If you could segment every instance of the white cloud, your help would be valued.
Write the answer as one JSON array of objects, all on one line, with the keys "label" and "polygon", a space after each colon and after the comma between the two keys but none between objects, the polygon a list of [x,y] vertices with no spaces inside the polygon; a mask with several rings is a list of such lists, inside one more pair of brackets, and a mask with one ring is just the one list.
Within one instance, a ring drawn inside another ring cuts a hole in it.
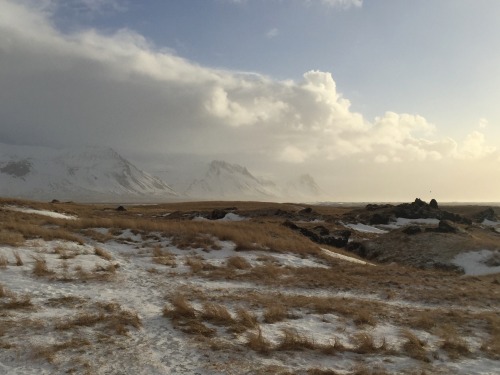
[{"label": "white cloud", "polygon": [[[474,132],[461,142],[452,139],[435,137],[436,126],[420,115],[389,112],[370,121],[351,109],[351,102],[338,91],[335,81],[329,72],[308,71],[299,82],[281,82],[256,74],[247,74],[206,68],[165,51],[160,53],[142,36],[130,30],[121,30],[112,35],[104,35],[94,30],[67,35],[55,29],[47,15],[47,10],[24,6],[12,1],[0,1],[0,87],[9,89],[0,90],[0,140],[15,143],[69,145],[84,143],[96,143],[136,152],[179,152],[210,155],[224,153],[227,157],[249,155],[248,160],[261,165],[264,169],[278,173],[289,163],[295,173],[300,165],[313,170],[328,170],[334,179],[335,173],[330,165],[350,165],[343,177],[365,172],[366,164],[373,162],[383,168],[408,163],[419,163],[432,169],[438,163],[478,162],[499,152],[489,144],[482,133]],[[360,159],[365,161],[364,167],[359,164]]]},{"label": "white cloud", "polygon": [[272,28],[266,33],[266,37],[269,39],[271,39],[277,37],[279,34],[279,30],[276,28]]},{"label": "white cloud", "polygon": [[301,0],[308,4],[319,3],[326,6],[330,7],[334,7],[338,8],[347,9],[351,7],[361,7],[363,4],[363,0]]},{"label": "white cloud", "polygon": [[480,129],[484,129],[488,127],[489,125],[489,121],[485,118],[480,118],[478,122],[478,128]]}]

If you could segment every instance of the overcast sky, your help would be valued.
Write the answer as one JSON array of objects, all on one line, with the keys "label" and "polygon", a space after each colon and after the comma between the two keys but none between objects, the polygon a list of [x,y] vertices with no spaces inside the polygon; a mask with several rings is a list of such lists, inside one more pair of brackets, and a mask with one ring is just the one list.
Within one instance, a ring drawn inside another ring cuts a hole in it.
[{"label": "overcast sky", "polygon": [[0,143],[63,147],[81,144],[108,145],[150,170],[160,169],[163,158],[174,152],[210,159],[216,158],[245,165],[255,174],[277,179],[308,172],[337,200],[388,201],[437,198],[442,201],[500,201],[500,1],[492,0],[151,0],[0,0]]}]

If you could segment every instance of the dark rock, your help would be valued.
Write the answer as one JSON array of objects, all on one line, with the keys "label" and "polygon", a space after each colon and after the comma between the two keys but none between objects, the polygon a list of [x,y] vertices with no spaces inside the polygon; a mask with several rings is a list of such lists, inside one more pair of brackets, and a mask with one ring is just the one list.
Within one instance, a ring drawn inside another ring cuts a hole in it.
[{"label": "dark rock", "polygon": [[388,224],[390,219],[389,216],[380,214],[379,213],[375,213],[370,219],[370,225]]},{"label": "dark rock", "polygon": [[427,205],[427,203],[423,201],[419,198],[416,198],[414,202],[412,203],[418,207],[423,207]]},{"label": "dark rock", "polygon": [[347,244],[346,249],[347,250],[359,256],[364,258],[366,256],[367,250],[363,243],[355,241],[354,241]]},{"label": "dark rock", "polygon": [[301,214],[309,214],[313,213],[313,211],[311,207],[306,207],[308,208],[305,208],[299,211],[298,213]]},{"label": "dark rock", "polygon": [[473,216],[474,221],[481,223],[485,220],[495,221],[499,220],[495,213],[494,209],[490,207],[477,213]]},{"label": "dark rock", "polygon": [[441,220],[439,223],[437,228],[426,228],[426,231],[429,232],[448,233],[455,233],[457,232],[457,228],[451,225],[448,221],[444,220]]},{"label": "dark rock", "polygon": [[330,235],[330,231],[325,227],[323,226],[317,226],[312,229],[317,233],[322,236],[326,236]]},{"label": "dark rock", "polygon": [[419,226],[415,225],[411,225],[411,226],[406,227],[401,231],[404,233],[408,235],[414,235],[422,232],[422,230]]},{"label": "dark rock", "polygon": [[121,206],[119,206],[114,210],[122,212],[127,211],[125,207],[120,205]]},{"label": "dark rock", "polygon": [[434,209],[439,209],[438,206],[438,204],[436,200],[435,199],[431,199],[430,203],[429,204],[430,207]]},{"label": "dark rock", "polygon": [[60,203],[60,201],[56,199],[53,199],[51,202],[51,203],[56,204],[56,203]]},{"label": "dark rock", "polygon": [[346,246],[348,242],[351,231],[342,231],[343,236],[338,237],[331,235],[328,229],[322,226],[315,227],[313,230],[297,226],[297,225],[289,220],[287,220],[281,225],[283,225],[293,230],[298,232],[302,235],[308,238],[315,243],[324,244],[340,248]]},{"label": "dark rock", "polygon": [[226,216],[227,212],[224,210],[218,209],[214,209],[208,216],[207,218],[210,220],[217,220],[222,219]]}]

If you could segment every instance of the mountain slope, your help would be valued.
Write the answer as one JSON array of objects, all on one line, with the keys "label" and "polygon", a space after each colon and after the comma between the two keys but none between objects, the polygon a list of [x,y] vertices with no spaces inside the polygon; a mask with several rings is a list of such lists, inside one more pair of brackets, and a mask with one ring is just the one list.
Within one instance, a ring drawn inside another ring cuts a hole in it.
[{"label": "mountain slope", "polygon": [[279,198],[279,193],[276,189],[273,183],[262,181],[254,176],[244,167],[237,164],[231,164],[224,161],[215,160],[211,162],[204,177],[193,181],[188,187],[185,192],[188,196],[195,198],[210,199],[236,199],[234,200],[247,199],[271,200]]},{"label": "mountain slope", "polygon": [[174,197],[178,195],[163,181],[139,169],[110,148],[94,147],[88,147],[77,150],[58,150],[36,147],[2,145],[0,153],[0,195],[4,196],[34,199],[97,200],[136,200]]}]

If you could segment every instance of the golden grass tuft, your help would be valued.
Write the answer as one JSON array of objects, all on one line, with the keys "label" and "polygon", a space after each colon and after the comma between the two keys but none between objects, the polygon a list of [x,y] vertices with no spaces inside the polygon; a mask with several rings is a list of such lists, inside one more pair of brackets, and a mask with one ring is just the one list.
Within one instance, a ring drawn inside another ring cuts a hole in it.
[{"label": "golden grass tuft", "polygon": [[246,270],[252,268],[251,264],[244,258],[240,256],[232,256],[227,259],[227,266],[233,268],[242,270]]},{"label": "golden grass tuft", "polygon": [[299,333],[296,329],[284,328],[282,331],[283,335],[280,342],[277,347],[276,350],[293,351],[303,350],[307,349],[312,350],[319,348],[318,347],[313,339],[309,338],[304,335]]},{"label": "golden grass tuft", "polygon": [[271,346],[270,342],[263,337],[262,332],[260,327],[258,327],[257,332],[253,332],[248,335],[248,339],[246,343],[246,346],[251,349],[259,353],[265,354],[269,354],[271,351]]},{"label": "golden grass tuft", "polygon": [[106,260],[111,261],[113,258],[111,254],[105,250],[99,247],[95,247],[94,250],[94,254]]},{"label": "golden grass tuft", "polygon": [[265,323],[273,323],[281,321],[285,319],[288,315],[286,306],[282,304],[276,303],[270,303],[266,308],[264,312],[263,317]]},{"label": "golden grass tuft", "polygon": [[24,238],[22,234],[8,230],[4,230],[0,229],[0,245],[17,246],[21,245],[24,242]]},{"label": "golden grass tuft", "polygon": [[18,251],[13,250],[13,255],[16,261],[16,266],[23,266],[24,264],[24,263]]},{"label": "golden grass tuft", "polygon": [[410,357],[424,362],[429,362],[430,360],[427,355],[427,351],[425,348],[425,343],[418,338],[414,333],[406,329],[401,332],[403,337],[406,339],[402,346],[403,351]]},{"label": "golden grass tuft", "polygon": [[386,350],[386,345],[385,340],[378,346],[375,344],[373,336],[364,332],[354,335],[353,340],[355,347],[353,351],[359,354],[367,354],[378,353]]},{"label": "golden grass tuft", "polygon": [[7,268],[8,264],[8,259],[4,254],[0,254],[0,268],[4,268],[3,269]]},{"label": "golden grass tuft", "polygon": [[49,270],[45,259],[44,260],[42,256],[32,256],[35,261],[35,262],[33,266],[32,273],[37,276],[40,277],[52,275],[55,273],[51,270]]},{"label": "golden grass tuft", "polygon": [[76,349],[80,349],[91,345],[90,341],[86,339],[80,338],[71,338],[73,339],[64,342],[47,346],[38,346],[33,348],[33,355],[37,358],[42,358],[51,363],[55,363],[56,355],[60,352],[66,350]]},{"label": "golden grass tuft", "polygon": [[440,343],[440,348],[446,351],[449,357],[454,360],[466,356],[470,355],[471,352],[465,340],[461,337],[459,335],[455,327],[451,325],[447,324],[439,327],[439,335],[442,337],[442,341]]},{"label": "golden grass tuft", "polygon": [[247,328],[253,328],[257,326],[258,320],[257,322],[257,317],[252,313],[242,308],[238,308],[237,310],[236,308],[237,321],[238,323]]},{"label": "golden grass tuft", "polygon": [[176,259],[175,255],[172,254],[167,251],[163,251],[159,245],[157,245],[153,247],[152,252],[153,262],[159,264],[167,266],[174,267],[176,266]]},{"label": "golden grass tuft", "polygon": [[203,305],[203,308],[201,314],[202,319],[206,320],[214,324],[219,325],[230,325],[234,323],[234,320],[229,312],[224,305],[208,302]]},{"label": "golden grass tuft", "polygon": [[56,329],[64,331],[73,329],[79,327],[89,327],[101,324],[103,329],[108,330],[120,335],[126,335],[128,332],[128,326],[133,327],[137,329],[141,327],[142,323],[137,313],[122,309],[117,303],[113,303],[109,304],[98,304],[96,305],[100,311],[92,312],[85,312],[81,313],[76,316],[56,324]]},{"label": "golden grass tuft", "polygon": [[172,298],[171,303],[173,305],[173,309],[170,309],[167,305],[163,310],[163,315],[167,317],[174,318],[196,318],[196,311],[193,306],[189,303],[183,295],[177,294]]}]

